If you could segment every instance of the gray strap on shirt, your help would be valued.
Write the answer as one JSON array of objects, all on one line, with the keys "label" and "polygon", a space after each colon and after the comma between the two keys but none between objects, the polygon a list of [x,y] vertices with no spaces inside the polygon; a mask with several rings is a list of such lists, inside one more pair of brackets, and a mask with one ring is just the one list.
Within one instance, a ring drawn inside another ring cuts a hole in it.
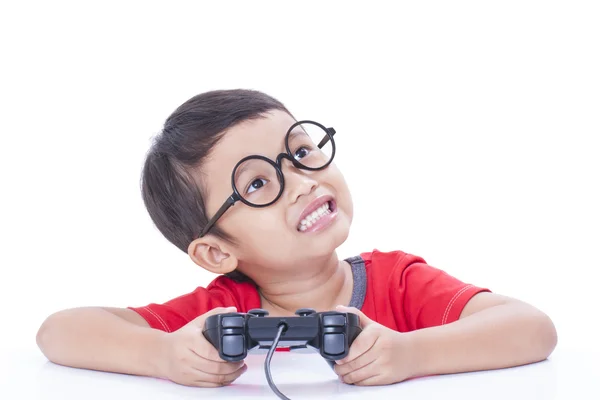
[{"label": "gray strap on shirt", "polygon": [[366,271],[364,261],[361,256],[350,257],[344,260],[350,264],[353,277],[353,287],[352,296],[350,302],[349,307],[354,307],[360,310],[363,305],[366,293],[367,282]]}]

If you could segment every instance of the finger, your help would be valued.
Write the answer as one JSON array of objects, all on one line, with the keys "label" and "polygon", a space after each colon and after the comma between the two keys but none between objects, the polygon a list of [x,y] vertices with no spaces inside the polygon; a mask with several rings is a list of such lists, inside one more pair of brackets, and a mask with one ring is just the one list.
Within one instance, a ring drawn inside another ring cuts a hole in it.
[{"label": "finger", "polygon": [[193,345],[193,351],[197,356],[216,362],[222,363],[226,363],[227,361],[222,359],[219,355],[218,350],[206,339],[202,333],[201,333],[196,336]]},{"label": "finger", "polygon": [[195,369],[193,370],[194,378],[193,382],[199,384],[205,383],[209,383],[214,384],[218,386],[229,384],[237,379],[244,373],[245,373],[248,367],[244,364],[243,367],[231,373],[225,374],[214,374],[199,370]]},{"label": "finger", "polygon": [[340,360],[336,361],[337,364],[341,365],[352,361],[368,351],[374,346],[378,338],[377,331],[367,329],[357,336],[355,340],[352,344],[346,357]]},{"label": "finger", "polygon": [[383,375],[374,375],[363,380],[355,382],[353,385],[358,386],[376,386],[386,384],[383,379]]},{"label": "finger", "polygon": [[236,380],[240,375],[244,373],[246,369],[241,369],[232,374],[220,375],[212,374],[190,367],[188,367],[181,373],[179,377],[172,381],[189,386],[206,387],[219,387],[227,385]]},{"label": "finger", "polygon": [[354,307],[348,307],[340,305],[336,306],[336,311],[342,312],[353,313],[359,316],[359,320],[360,326],[363,329],[374,322],[369,318],[361,311]]},{"label": "finger", "polygon": [[219,362],[209,361],[203,366],[202,370],[209,373],[221,375],[224,374],[229,374],[239,370],[245,366],[245,362],[243,361],[231,362]]},{"label": "finger", "polygon": [[[227,362],[220,358],[218,351],[204,336],[200,331],[196,338],[196,342],[194,345],[194,350],[199,356],[218,362]],[[212,315],[236,312],[236,307],[217,307],[198,317],[191,321],[190,323],[195,325],[202,329],[204,328],[205,320]]]},{"label": "finger", "polygon": [[199,316],[192,320],[191,323],[203,329],[205,322],[207,318],[213,315],[237,312],[237,308],[232,306],[230,307],[218,307],[214,308]]},{"label": "finger", "polygon": [[369,363],[365,365],[358,369],[352,371],[346,374],[340,376],[340,379],[345,383],[349,384],[353,384],[356,382],[360,382],[368,378],[370,378],[378,374],[378,369],[377,371],[378,366],[375,359]]},{"label": "finger", "polygon": [[225,361],[220,359],[217,361],[211,360],[198,355],[194,352],[190,350],[190,358],[188,364],[195,369],[203,371],[208,373],[221,375],[225,374],[229,374],[234,372],[238,370],[244,366],[244,361],[230,362]]},{"label": "finger", "polygon": [[374,361],[378,358],[377,352],[372,350],[372,347],[371,350],[367,351],[356,358],[348,362],[334,366],[334,371],[340,376],[345,375],[355,370],[357,370],[369,364]]}]

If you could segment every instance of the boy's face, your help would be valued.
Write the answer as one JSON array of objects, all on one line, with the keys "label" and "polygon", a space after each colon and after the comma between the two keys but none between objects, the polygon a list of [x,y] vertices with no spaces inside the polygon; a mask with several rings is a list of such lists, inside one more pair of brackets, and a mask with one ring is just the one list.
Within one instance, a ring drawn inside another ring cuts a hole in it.
[{"label": "boy's face", "polygon": [[[237,245],[228,248],[238,260],[238,269],[255,280],[260,274],[294,268],[309,260],[330,256],[347,238],[352,219],[353,209],[352,200],[346,182],[334,163],[319,171],[296,169],[290,161],[284,159],[281,164],[285,185],[281,197],[272,205],[262,208],[251,207],[239,201],[216,222],[222,230],[233,237]],[[274,161],[278,154],[285,152],[285,135],[295,120],[288,114],[277,110],[269,113],[263,118],[247,121],[230,129],[212,151],[202,168],[201,179],[205,195],[206,212],[210,219],[232,193],[231,175],[234,168],[241,159],[250,155],[262,155]],[[316,208],[317,213],[308,218],[303,218],[306,212]],[[260,181],[256,190],[266,190],[259,187],[267,181]],[[329,207],[329,212],[322,209]]]}]

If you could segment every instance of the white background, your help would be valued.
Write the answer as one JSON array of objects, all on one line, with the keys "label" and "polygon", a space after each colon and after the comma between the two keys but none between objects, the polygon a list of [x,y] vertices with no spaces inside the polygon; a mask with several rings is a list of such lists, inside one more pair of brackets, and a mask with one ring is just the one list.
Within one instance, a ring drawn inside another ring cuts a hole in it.
[{"label": "white background", "polygon": [[36,330],[48,314],[61,309],[85,305],[126,306],[162,302],[206,284],[215,277],[197,266],[156,231],[142,204],[139,188],[141,165],[151,139],[174,108],[190,97],[206,90],[242,87],[262,90],[282,100],[297,117],[313,119],[337,128],[338,162],[351,188],[355,203],[355,220],[349,240],[340,248],[340,256],[351,256],[363,251],[400,249],[423,257],[431,264],[469,282],[533,303],[551,315],[559,331],[559,347],[597,348],[598,282],[600,231],[599,149],[600,113],[600,11],[595,1],[413,2],[353,2],[349,1],[255,2],[29,2],[4,2],[0,9],[1,70],[0,79],[1,156],[0,347],[34,348]]}]

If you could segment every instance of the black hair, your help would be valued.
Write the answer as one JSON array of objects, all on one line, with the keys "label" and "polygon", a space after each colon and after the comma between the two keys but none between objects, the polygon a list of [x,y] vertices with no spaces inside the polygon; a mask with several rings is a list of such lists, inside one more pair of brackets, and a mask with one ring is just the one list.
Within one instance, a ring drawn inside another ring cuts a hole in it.
[{"label": "black hair", "polygon": [[[203,189],[198,180],[193,178],[192,174],[201,172],[202,163],[227,130],[242,122],[263,117],[265,113],[274,110],[281,110],[291,115],[281,102],[261,91],[236,89],[210,91],[194,96],[181,105],[166,119],[162,131],[155,137],[144,162],[141,180],[141,188],[144,204],[154,224],[166,239],[187,254],[189,244],[193,241],[202,230],[210,218],[206,213]],[[252,281],[247,276],[239,271],[234,271],[225,275],[237,281]],[[214,225],[210,233],[232,243],[232,238]]]}]

